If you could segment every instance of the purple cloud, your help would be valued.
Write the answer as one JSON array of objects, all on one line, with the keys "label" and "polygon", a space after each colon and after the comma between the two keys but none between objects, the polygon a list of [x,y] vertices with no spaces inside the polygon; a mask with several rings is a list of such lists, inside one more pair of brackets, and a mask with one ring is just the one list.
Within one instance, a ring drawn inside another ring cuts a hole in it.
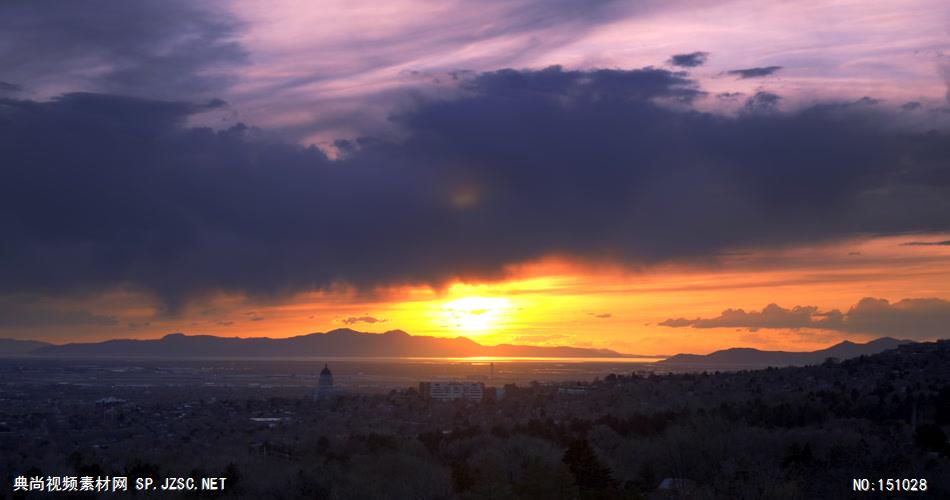
[{"label": "purple cloud", "polygon": [[688,327],[701,329],[716,328],[740,328],[755,331],[762,329],[814,329],[926,339],[947,336],[950,323],[950,301],[937,298],[921,298],[905,299],[892,303],[884,299],[865,297],[845,312],[835,309],[820,311],[816,306],[795,306],[789,309],[771,303],[759,311],[746,311],[742,309],[726,309],[719,316],[708,318],[670,318],[658,323],[658,325],[676,328]]}]

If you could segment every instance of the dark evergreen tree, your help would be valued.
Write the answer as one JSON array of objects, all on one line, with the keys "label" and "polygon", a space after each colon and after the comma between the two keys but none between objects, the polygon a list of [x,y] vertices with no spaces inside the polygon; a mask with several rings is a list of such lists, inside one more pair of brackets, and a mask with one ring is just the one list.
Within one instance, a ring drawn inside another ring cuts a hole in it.
[{"label": "dark evergreen tree", "polygon": [[586,438],[581,438],[573,441],[566,451],[562,460],[569,468],[575,479],[576,483],[581,490],[602,491],[612,488],[614,484],[610,469],[601,463],[594,450]]},{"label": "dark evergreen tree", "polygon": [[460,460],[451,464],[452,476],[454,488],[457,493],[461,493],[472,488],[475,484],[477,479],[475,473],[469,464],[463,460]]},{"label": "dark evergreen tree", "polygon": [[932,424],[928,424],[918,427],[914,436],[914,440],[917,445],[922,448],[931,451],[939,452],[945,455],[950,455],[950,445],[948,445],[948,438],[944,431],[939,426]]}]

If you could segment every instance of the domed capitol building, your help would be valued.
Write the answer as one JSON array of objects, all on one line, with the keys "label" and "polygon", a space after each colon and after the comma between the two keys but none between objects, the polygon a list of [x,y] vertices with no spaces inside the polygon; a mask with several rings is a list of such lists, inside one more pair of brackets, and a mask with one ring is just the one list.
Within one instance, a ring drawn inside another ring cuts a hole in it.
[{"label": "domed capitol building", "polygon": [[314,395],[315,399],[323,399],[332,395],[334,391],[333,382],[333,376],[326,362],[324,367],[320,373],[318,385]]}]

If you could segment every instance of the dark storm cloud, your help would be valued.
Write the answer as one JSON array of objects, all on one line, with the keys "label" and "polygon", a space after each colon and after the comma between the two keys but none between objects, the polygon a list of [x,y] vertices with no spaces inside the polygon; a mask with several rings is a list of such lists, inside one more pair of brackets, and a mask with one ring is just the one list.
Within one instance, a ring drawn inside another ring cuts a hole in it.
[{"label": "dark storm cloud", "polygon": [[881,100],[873,98],[866,96],[864,96],[850,104],[852,105],[861,106],[873,106],[881,103]]},{"label": "dark storm cloud", "polygon": [[758,91],[747,99],[742,108],[742,112],[747,113],[763,113],[776,111],[781,100],[781,96],[767,91]]},{"label": "dark storm cloud", "polygon": [[769,66],[765,67],[756,67],[743,69],[739,69],[727,71],[727,74],[737,76],[742,79],[757,78],[771,75],[782,69],[782,66]]},{"label": "dark storm cloud", "polygon": [[13,328],[26,328],[50,326],[83,326],[87,325],[100,326],[113,326],[118,324],[118,319],[113,316],[102,315],[83,310],[67,309],[60,309],[44,305],[35,301],[21,300],[10,298],[0,298],[0,328],[8,329]]},{"label": "dark storm cloud", "polygon": [[735,100],[741,97],[746,94],[739,92],[724,92],[716,95],[716,97],[725,100]]},{"label": "dark storm cloud", "polygon": [[131,2],[96,0],[81,2],[63,2],[52,0],[37,0],[26,2],[0,2],[0,59],[4,63],[3,74],[21,82],[30,82],[31,89],[46,86],[57,88],[93,88],[99,91],[130,95],[181,99],[213,92],[231,80],[224,69],[245,60],[246,52],[232,39],[240,25],[225,13],[210,10],[211,5],[185,0],[150,0]]},{"label": "dark storm cloud", "polygon": [[356,316],[344,318],[342,321],[345,324],[350,325],[362,323],[372,324],[379,323],[387,322],[387,320],[378,318],[371,316],[367,315],[365,316]]},{"label": "dark storm cloud", "polygon": [[22,86],[10,82],[0,81],[0,91],[13,93],[14,92],[19,92],[23,90]]},{"label": "dark storm cloud", "polygon": [[868,106],[818,105],[792,112],[746,113],[729,117],[695,111],[688,106],[702,91],[682,74],[658,69],[578,71],[551,68],[541,71],[499,71],[466,77],[461,98],[425,101],[393,118],[410,133],[403,142],[367,139],[351,142],[340,160],[329,160],[320,150],[281,142],[258,130],[242,126],[220,131],[185,126],[187,117],[210,106],[74,93],[48,102],[0,100],[0,292],[79,293],[125,286],[152,292],[173,311],[190,297],[222,291],[269,295],[330,288],[343,282],[360,288],[409,283],[443,284],[454,278],[497,278],[507,265],[553,254],[639,265],[673,260],[710,261],[723,250],[803,244],[864,235],[950,230],[950,141],[944,133],[895,132],[890,114]]},{"label": "dark storm cloud", "polygon": [[944,58],[944,62],[941,66],[941,72],[944,80],[947,86],[947,90],[945,96],[946,101],[950,104],[950,63]]},{"label": "dark storm cloud", "polygon": [[463,87],[485,98],[547,98],[565,98],[582,105],[595,101],[610,102],[648,102],[652,99],[667,99],[688,103],[705,94],[698,86],[683,73],[651,68],[630,71],[606,69],[586,71],[566,71],[557,65],[536,71],[523,71],[508,69],[480,74],[464,82]]},{"label": "dark storm cloud", "polygon": [[916,241],[904,243],[901,245],[906,246],[950,246],[950,240],[943,241],[936,241],[932,242],[924,241]]},{"label": "dark storm cloud", "polygon": [[914,111],[919,110],[922,106],[920,102],[914,101],[910,101],[902,104],[900,108],[904,111]]},{"label": "dark storm cloud", "polygon": [[670,318],[657,325],[677,328],[688,327],[703,329],[712,328],[742,328],[754,331],[761,329],[817,329],[894,336],[905,338],[925,338],[946,337],[950,330],[950,302],[935,298],[903,299],[892,304],[888,300],[866,297],[843,313],[836,309],[824,312],[813,306],[796,306],[789,309],[771,303],[760,311],[746,311],[742,309],[726,309],[719,317],[690,319],[680,318]]},{"label": "dark storm cloud", "polygon": [[708,52],[691,52],[693,53],[677,54],[673,55],[668,62],[670,64],[676,66],[692,68],[693,67],[697,67],[703,65],[707,60],[709,55]]}]

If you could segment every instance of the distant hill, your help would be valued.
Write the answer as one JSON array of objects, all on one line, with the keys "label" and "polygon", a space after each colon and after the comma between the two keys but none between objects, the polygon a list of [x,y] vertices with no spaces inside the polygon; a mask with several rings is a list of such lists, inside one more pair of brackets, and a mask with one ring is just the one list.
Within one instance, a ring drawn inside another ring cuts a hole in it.
[{"label": "distant hill", "polygon": [[39,348],[51,345],[51,344],[44,342],[29,340],[8,339],[4,338],[0,340],[0,356],[21,355],[29,353]]},{"label": "distant hill", "polygon": [[554,357],[619,357],[624,355],[611,350],[568,347],[548,347],[513,345],[484,346],[464,337],[446,338],[423,336],[413,336],[401,330],[394,330],[379,334],[360,332],[348,329],[339,329],[324,333],[317,333],[281,339],[266,338],[242,338],[201,335],[170,334],[156,340],[112,340],[94,343],[74,343],[62,345],[46,345],[34,350],[30,354],[45,356],[70,356],[107,357],[129,356],[140,357],[291,357],[314,356],[339,357],[351,356],[364,357],[456,357],[479,356]]},{"label": "distant hill", "polygon": [[754,367],[775,366],[799,366],[819,364],[830,358],[846,359],[866,355],[876,354],[888,350],[893,349],[900,345],[911,343],[911,341],[885,337],[862,344],[845,341],[825,349],[809,352],[767,351],[750,348],[733,348],[716,351],[707,355],[685,354],[677,354],[659,362],[668,365],[746,366]]}]

